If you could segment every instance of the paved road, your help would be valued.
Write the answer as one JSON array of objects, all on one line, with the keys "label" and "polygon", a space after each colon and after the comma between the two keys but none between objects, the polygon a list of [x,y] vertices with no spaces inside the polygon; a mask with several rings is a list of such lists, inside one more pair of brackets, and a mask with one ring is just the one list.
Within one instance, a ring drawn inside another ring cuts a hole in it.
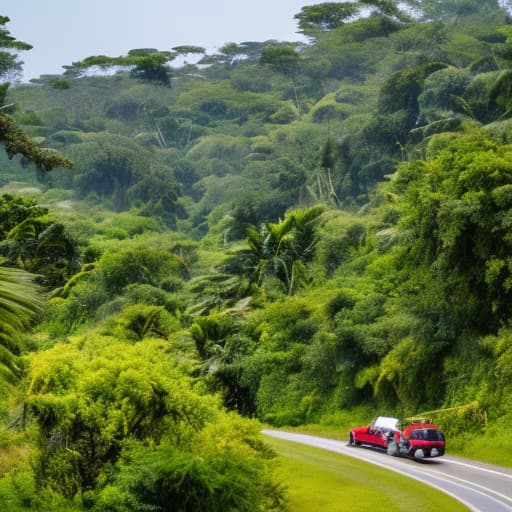
[{"label": "paved road", "polygon": [[469,509],[475,512],[512,512],[512,470],[455,457],[447,456],[420,462],[409,459],[389,456],[384,451],[370,448],[348,446],[346,442],[307,435],[270,430],[264,430],[263,434],[283,439],[313,446],[360,459],[383,467],[416,479],[446,492],[465,504]]}]

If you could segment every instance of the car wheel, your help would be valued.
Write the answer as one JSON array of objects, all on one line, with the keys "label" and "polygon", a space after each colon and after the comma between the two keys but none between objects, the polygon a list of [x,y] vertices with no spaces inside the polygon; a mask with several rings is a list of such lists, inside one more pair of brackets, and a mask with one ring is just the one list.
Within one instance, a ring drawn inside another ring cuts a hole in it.
[{"label": "car wheel", "polygon": [[395,439],[391,438],[393,439],[389,439],[387,447],[387,451],[388,455],[397,456],[399,455],[399,448],[397,443]]},{"label": "car wheel", "polygon": [[359,446],[361,443],[355,439],[355,437],[353,433],[351,432],[349,436],[349,445],[352,446]]}]

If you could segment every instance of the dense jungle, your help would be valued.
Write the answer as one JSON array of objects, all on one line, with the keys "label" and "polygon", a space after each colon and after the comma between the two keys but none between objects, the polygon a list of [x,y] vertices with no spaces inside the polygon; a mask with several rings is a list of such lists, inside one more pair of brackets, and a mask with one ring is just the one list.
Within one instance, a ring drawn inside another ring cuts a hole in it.
[{"label": "dense jungle", "polygon": [[260,436],[261,424],[294,428],[314,424],[346,429],[379,414],[432,417],[446,433],[449,451],[510,466],[512,458],[512,127],[512,20],[507,3],[490,0],[369,1],[307,4],[295,16],[299,41],[228,42],[214,54],[195,46],[131,49],[123,56],[89,56],[78,62],[63,63],[63,72],[22,83],[16,79],[29,44],[10,34],[8,12],[0,16],[0,343],[0,501],[8,511],[123,511],[134,510],[285,511],[287,493],[273,473],[274,452]]}]

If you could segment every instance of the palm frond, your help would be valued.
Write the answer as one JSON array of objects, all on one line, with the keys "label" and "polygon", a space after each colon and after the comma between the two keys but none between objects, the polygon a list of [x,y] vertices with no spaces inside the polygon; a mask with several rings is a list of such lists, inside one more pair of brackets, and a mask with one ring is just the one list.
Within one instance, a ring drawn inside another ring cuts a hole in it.
[{"label": "palm frond", "polygon": [[31,319],[41,310],[43,303],[39,288],[33,282],[34,276],[24,271],[0,266],[0,364],[6,369],[0,373],[0,381],[5,377],[5,371],[16,371],[16,355],[21,351],[21,342],[23,330],[27,327]]}]

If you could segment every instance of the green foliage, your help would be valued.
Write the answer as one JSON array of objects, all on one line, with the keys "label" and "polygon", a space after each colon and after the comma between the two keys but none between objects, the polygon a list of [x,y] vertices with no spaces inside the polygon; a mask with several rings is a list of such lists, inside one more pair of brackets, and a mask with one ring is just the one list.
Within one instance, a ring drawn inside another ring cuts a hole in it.
[{"label": "green foliage", "polygon": [[159,507],[173,503],[184,510],[195,510],[205,507],[212,510],[224,510],[228,507],[235,507],[239,510],[280,510],[281,492],[272,480],[269,463],[272,454],[259,439],[259,425],[228,416],[220,410],[216,401],[195,389],[192,380],[178,371],[161,342],[147,340],[141,343],[128,344],[117,339],[90,335],[30,356],[26,405],[37,422],[40,430],[40,451],[36,464],[36,481],[39,489],[47,489],[69,499],[80,493],[86,505],[96,510],[143,510],[149,506]]},{"label": "green foliage", "polygon": [[292,45],[284,43],[273,42],[268,43],[263,47],[260,59],[260,63],[269,65],[275,71],[282,73],[286,76],[293,77],[298,71],[300,56]]},{"label": "green foliage", "polygon": [[492,71],[478,74],[471,82],[465,90],[464,97],[467,103],[468,114],[482,122],[488,122],[497,118],[508,111],[509,105],[509,85],[510,77],[508,71]]},{"label": "green foliage", "polygon": [[82,512],[83,508],[78,503],[74,503],[66,499],[62,496],[50,490],[38,490],[32,470],[27,464],[23,464],[0,480],[0,502],[12,512],[25,512],[35,510],[51,510],[57,512]]},{"label": "green foliage", "polygon": [[102,135],[97,137],[91,137],[88,141],[72,147],[72,156],[76,164],[77,174],[74,178],[75,187],[82,198],[93,192],[102,197],[113,197],[114,206],[119,210],[127,209],[127,191],[142,175],[147,163],[147,153],[143,152],[136,144],[126,138]]},{"label": "green foliage", "polygon": [[[402,223],[410,238],[410,252],[416,264],[432,265],[431,279],[441,287],[435,293],[442,293],[449,303],[456,304],[456,294],[463,294],[468,310],[461,308],[460,314],[466,319],[456,320],[450,310],[450,323],[467,323],[466,315],[473,316],[472,326],[488,329],[492,325],[499,325],[501,319],[508,318],[510,313],[507,306],[509,289],[507,269],[508,239],[508,209],[509,167],[506,163],[510,147],[500,146],[482,137],[469,136],[459,137],[433,160],[414,184],[410,186],[405,197],[404,207],[407,211]],[[450,284],[450,291],[444,290],[443,281]]]},{"label": "green foliage", "polygon": [[97,66],[103,69],[107,69],[112,67],[123,68],[127,68],[131,70],[131,76],[146,82],[170,86],[170,69],[166,64],[174,59],[177,54],[172,52],[160,51],[153,49],[135,49],[129,51],[128,55],[117,57],[108,57],[103,55],[95,56],[91,56],[81,61],[75,62],[70,66],[66,66],[68,75],[77,75],[91,67]]},{"label": "green foliage", "polygon": [[430,123],[448,117],[452,117],[457,114],[469,114],[463,110],[463,104],[460,100],[470,80],[470,75],[468,71],[455,68],[445,68],[430,74],[425,80],[422,92],[418,98],[418,102],[421,114]]},{"label": "green foliage", "polygon": [[[94,57],[77,64],[119,70],[108,76],[44,76],[35,86],[1,87],[0,97],[23,107],[12,115],[38,142],[75,158],[75,172],[38,173],[41,204],[12,195],[0,198],[1,247],[12,263],[41,272],[55,283],[42,324],[29,334],[30,310],[15,330],[27,338],[30,383],[25,413],[11,412],[22,423],[40,428],[34,475],[29,468],[0,481],[0,496],[17,494],[12,509],[24,500],[33,509],[149,510],[166,508],[218,510],[274,510],[282,496],[269,475],[266,452],[247,423],[225,415],[216,404],[279,425],[319,422],[345,425],[378,409],[401,415],[448,408],[440,418],[452,446],[481,446],[510,415],[510,211],[510,28],[497,2],[423,2],[409,20],[392,1],[325,3],[304,7],[296,19],[309,40],[302,44],[272,41],[224,44],[217,54],[173,70],[173,88],[154,86],[169,81],[167,63],[176,56],[205,51],[188,45],[166,53],[144,47],[119,58]],[[1,159],[0,185],[6,190],[34,191],[35,181],[19,159]],[[24,340],[19,335],[0,356],[7,394],[20,371]],[[7,460],[17,453],[14,441],[8,441]],[[176,368],[193,373],[194,383]],[[9,413],[6,401],[0,416]]]},{"label": "green foliage", "polygon": [[413,127],[419,113],[418,99],[425,80],[432,73],[446,67],[446,64],[437,62],[431,62],[395,73],[389,78],[381,90],[379,101],[379,109],[382,114],[389,114],[405,110],[407,117],[405,130]]},{"label": "green foliage", "polygon": [[45,216],[48,212],[48,209],[37,205],[37,203],[34,198],[19,196],[15,196],[11,194],[3,194],[0,198],[0,236],[3,238],[14,228],[28,218],[36,218]]},{"label": "green foliage", "polygon": [[[106,251],[96,264],[87,267],[68,281],[64,287],[51,302],[47,317],[49,328],[56,336],[68,333],[80,325],[121,310],[121,306],[116,300],[126,293],[126,303],[143,303],[147,305],[146,312],[137,320],[137,307],[132,311],[134,324],[132,335],[142,336],[156,322],[156,330],[165,337],[177,327],[176,320],[168,316],[167,311],[174,313],[179,309],[176,303],[166,294],[165,289],[179,289],[183,279],[188,276],[188,270],[183,260],[168,250],[153,248],[134,243],[121,250],[117,245],[112,251]],[[120,324],[127,323],[125,318]],[[148,321],[147,329],[143,325]],[[145,309],[141,305],[140,312]]]},{"label": "green foliage", "polygon": [[258,283],[262,283],[266,275],[275,276],[283,283],[287,292],[291,294],[294,290],[304,284],[306,279],[304,263],[312,260],[316,243],[315,230],[317,224],[324,209],[321,205],[304,210],[289,212],[283,221],[278,224],[266,223],[259,232],[255,226],[247,226],[247,239],[251,252],[253,277]]},{"label": "green foliage", "polygon": [[351,217],[347,215],[337,215],[327,220],[323,223],[315,254],[315,261],[320,265],[322,269],[328,277],[332,276],[335,271],[341,263],[347,261],[357,253],[358,249],[362,247],[367,237],[368,231],[366,226]]},{"label": "green foliage", "polygon": [[23,345],[22,334],[29,325],[34,316],[42,309],[42,300],[38,288],[33,284],[34,276],[23,271],[4,267],[0,267],[0,394],[4,393],[6,383],[13,383],[20,374],[20,365],[17,357],[21,352]]},{"label": "green foliage", "polygon": [[105,464],[112,463],[118,459],[124,438],[159,440],[164,432],[167,421],[174,417],[175,424],[187,420],[185,428],[201,427],[207,413],[206,402],[195,395],[184,377],[178,377],[162,354],[159,344],[154,342],[131,346],[112,339],[93,337],[84,345],[84,341],[70,345],[59,345],[47,352],[31,358],[27,404],[39,423],[41,431],[41,450],[37,475],[40,482],[70,498],[81,489],[87,490],[94,487]]},{"label": "green foliage", "polygon": [[251,117],[264,121],[268,120],[283,104],[273,95],[262,93],[258,93],[251,90],[236,91],[228,81],[222,81],[218,83],[201,85],[180,95],[179,100],[173,109],[177,113],[194,119],[198,124],[207,125],[215,120],[224,119],[232,119],[241,124]]},{"label": "green foliage", "polygon": [[[97,510],[143,510],[149,507],[156,510],[162,510],[172,506],[184,511],[194,511],[200,509],[215,511],[234,510],[244,511],[263,510],[279,510],[281,498],[278,490],[267,489],[269,481],[257,481],[261,476],[261,464],[256,458],[249,458],[243,452],[243,439],[232,439],[228,448],[215,456],[203,456],[180,452],[171,446],[163,446],[153,449],[139,447],[126,453],[125,458],[115,482],[118,487],[108,488],[102,491],[96,504]],[[266,496],[271,490],[275,496]],[[115,489],[122,490],[116,494]]]},{"label": "green foliage", "polygon": [[126,233],[127,238],[149,232],[159,232],[163,230],[162,224],[154,217],[145,217],[129,212],[121,212],[114,216],[104,220],[99,227],[100,233],[106,234],[107,238],[111,230],[120,230]]},{"label": "green foliage", "polygon": [[[12,36],[5,26],[10,20],[7,16],[0,16],[0,79],[4,79],[10,73],[15,72],[21,69],[21,63],[18,59],[16,52],[12,52],[12,50],[18,51],[21,50],[28,50],[33,49],[31,45],[18,40]],[[3,106],[3,99],[0,95],[0,106]]]},{"label": "green foliage", "polygon": [[51,149],[40,148],[32,139],[28,138],[9,115],[5,114],[0,114],[0,142],[5,145],[5,149],[9,158],[11,158],[18,154],[22,155],[34,163],[43,170],[48,171],[56,167],[72,168],[72,162]]},{"label": "green foliage", "polygon": [[49,82],[51,86],[57,89],[64,90],[66,90],[70,88],[70,84],[68,80],[64,79],[54,79]]},{"label": "green foliage", "polygon": [[[0,110],[6,110],[0,114],[0,143],[5,146],[6,153],[10,159],[19,154],[36,164],[37,168],[48,171],[56,167],[72,168],[72,161],[51,150],[42,148],[23,132],[8,113],[8,106],[4,105],[9,83],[0,84]],[[12,37],[4,25],[10,21],[7,16],[0,16],[0,80],[21,70],[21,63],[17,57],[16,51],[23,50],[29,50],[33,47],[26,43],[19,41]]]},{"label": "green foliage", "polygon": [[138,247],[137,249],[132,249],[106,254],[100,259],[96,272],[101,275],[106,289],[112,294],[120,293],[128,284],[135,283],[158,285],[168,276],[173,274],[182,277],[187,276],[187,270],[185,265],[179,257],[172,253],[162,250]]},{"label": "green foliage", "polygon": [[253,65],[239,66],[232,70],[230,74],[230,81],[234,89],[237,91],[243,92],[248,91],[258,93],[269,93],[272,89],[272,85],[273,71],[265,69],[258,65],[252,64]]},{"label": "green foliage", "polygon": [[79,268],[79,257],[76,243],[69,235],[62,224],[55,222],[47,216],[48,209],[38,206],[35,200],[4,194],[0,199],[0,209],[4,221],[0,227],[0,236],[6,240],[0,241],[0,254],[6,258],[9,265],[18,266],[30,272],[41,275],[37,280],[47,288],[53,288],[63,285]]},{"label": "green foliage", "polygon": [[303,7],[300,13],[294,16],[298,21],[299,27],[303,33],[308,34],[317,30],[332,30],[344,24],[346,19],[355,15],[358,11],[358,6],[353,3],[323,3],[316,5]]},{"label": "green foliage", "polygon": [[147,337],[161,338],[166,339],[173,333],[181,330],[181,325],[178,319],[172,315],[162,306],[134,304],[126,307],[123,310],[115,319],[116,326],[112,331],[122,338],[137,340],[141,340]]},{"label": "green foliage", "polygon": [[232,334],[235,327],[235,323],[233,317],[228,314],[213,313],[207,316],[198,316],[190,328],[190,334],[194,340],[199,353],[203,358],[208,358],[216,355],[224,344],[228,335]]},{"label": "green foliage", "polygon": [[482,24],[503,23],[506,16],[506,11],[502,4],[496,1],[492,1],[481,3],[474,0],[449,0],[441,3],[429,1],[422,2],[420,7],[425,19],[440,19],[451,24],[468,24],[473,26]]},{"label": "green foliage", "polygon": [[124,297],[129,303],[142,304],[157,306],[162,306],[171,313],[175,314],[179,311],[180,305],[179,301],[175,296],[160,288],[147,284],[141,284],[136,283],[126,286]]}]

